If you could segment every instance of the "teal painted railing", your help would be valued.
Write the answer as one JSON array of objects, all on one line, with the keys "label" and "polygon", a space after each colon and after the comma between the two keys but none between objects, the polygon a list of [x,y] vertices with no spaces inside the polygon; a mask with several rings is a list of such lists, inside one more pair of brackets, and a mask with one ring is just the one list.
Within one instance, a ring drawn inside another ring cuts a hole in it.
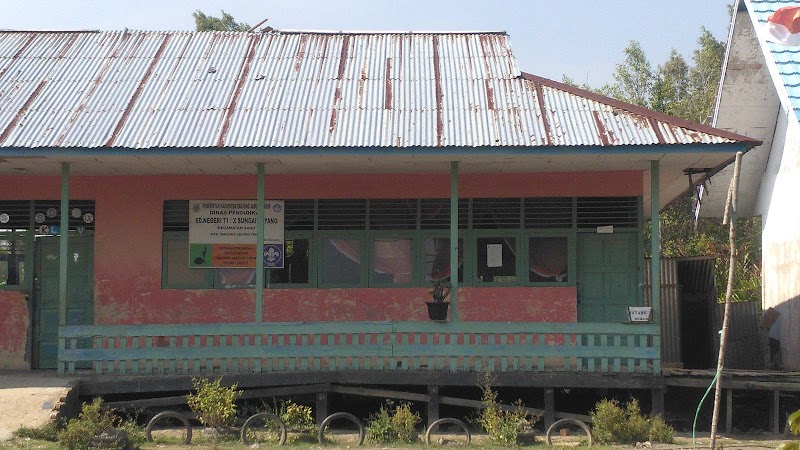
[{"label": "teal painted railing", "polygon": [[283,371],[356,370],[442,370],[457,372],[497,371],[501,372],[562,371],[602,373],[660,373],[660,338],[658,324],[461,322],[457,323],[409,322],[282,323],[255,324],[62,326],[59,333],[59,373],[74,373],[76,368],[91,367],[97,374],[204,374]]}]

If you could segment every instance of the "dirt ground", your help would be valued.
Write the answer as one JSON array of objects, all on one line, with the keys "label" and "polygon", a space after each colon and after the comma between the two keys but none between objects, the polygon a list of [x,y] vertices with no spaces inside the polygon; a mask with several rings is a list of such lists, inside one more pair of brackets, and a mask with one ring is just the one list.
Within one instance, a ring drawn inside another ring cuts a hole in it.
[{"label": "dirt ground", "polygon": [[[11,439],[13,432],[22,426],[37,427],[46,423],[49,419],[52,409],[61,397],[65,395],[74,380],[66,377],[58,377],[54,371],[43,371],[9,372],[0,372],[0,450],[19,449],[58,449],[57,444],[26,439]],[[762,449],[767,448],[773,449],[787,440],[788,436],[765,433],[750,433],[752,434],[720,435],[718,439],[718,448]],[[681,450],[693,448],[691,434],[679,433],[674,444],[660,444],[644,445],[637,448]],[[214,448],[213,444],[194,439],[193,446],[152,444],[142,447],[176,450]],[[336,446],[321,446],[316,443],[303,443],[295,445],[290,445],[281,448],[322,449],[336,449]],[[472,448],[497,448],[488,443],[486,437],[478,435],[473,441]],[[705,449],[709,447],[708,432],[698,434],[697,448]],[[254,448],[233,442],[224,442],[216,448],[237,449]],[[596,445],[591,448],[604,449],[631,449],[637,446],[600,446]],[[539,434],[533,448],[547,448],[543,444],[544,438]],[[364,449],[386,449],[391,447],[384,445],[376,446],[364,445]],[[422,443],[401,446],[398,448],[416,448],[425,447]]]},{"label": "dirt ground", "polygon": [[58,377],[54,371],[23,371],[18,372],[0,372],[0,442],[9,439],[14,431],[22,426],[33,427],[41,426],[48,421],[53,408],[61,396],[66,394],[73,380],[66,377]]},{"label": "dirt ground", "polygon": [[[199,449],[219,449],[242,450],[255,448],[264,449],[287,449],[340,450],[350,449],[354,447],[321,446],[316,443],[302,443],[280,447],[258,446],[247,446],[234,442],[223,442],[216,445],[209,443],[197,442],[190,446],[178,445],[152,444],[144,445],[142,449],[178,450]],[[748,435],[718,436],[718,448],[725,449],[774,449],[785,441],[784,437],[772,434],[752,434]],[[691,435],[682,433],[677,436],[675,444],[653,444],[601,446],[596,444],[590,448],[600,450],[629,450],[639,448],[648,448],[660,450],[693,450]],[[0,450],[23,449],[52,450],[59,449],[57,444],[47,442],[15,439],[0,443]],[[393,447],[386,445],[366,445],[357,448],[368,450],[386,450],[390,448],[410,449],[427,447],[421,443]],[[496,449],[503,448],[490,445],[486,442],[485,437],[477,436],[476,440],[469,446],[463,448],[488,449]],[[545,445],[541,436],[535,444],[517,447],[521,449],[529,448],[534,449],[557,448],[564,449],[576,447],[549,447]],[[696,444],[698,449],[709,449],[709,441],[707,433],[698,438]],[[461,447],[457,445],[449,445],[448,447]]]}]

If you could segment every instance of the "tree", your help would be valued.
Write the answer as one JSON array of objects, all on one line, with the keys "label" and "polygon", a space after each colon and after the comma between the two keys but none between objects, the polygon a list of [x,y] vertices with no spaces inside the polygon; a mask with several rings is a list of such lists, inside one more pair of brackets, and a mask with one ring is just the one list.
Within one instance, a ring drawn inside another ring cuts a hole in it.
[{"label": "tree", "polygon": [[702,123],[709,123],[712,115],[722,71],[722,66],[724,61],[725,47],[724,43],[715,39],[707,29],[702,28],[702,34],[698,40],[699,48],[693,52],[693,65],[689,73],[689,83],[690,89],[688,107],[685,118]]},{"label": "tree", "polygon": [[196,31],[247,31],[251,29],[250,25],[243,22],[239,23],[234,20],[233,16],[221,10],[221,17],[216,17],[207,15],[198,9],[192,14],[195,21]]},{"label": "tree", "polygon": [[602,87],[599,91],[604,94],[626,102],[645,107],[651,107],[652,92],[655,80],[650,63],[640,45],[637,41],[631,41],[624,51],[626,58],[624,63],[616,65],[614,76],[616,83]]},{"label": "tree", "polygon": [[[708,123],[712,114],[721,75],[725,46],[723,42],[716,40],[707,29],[702,27],[697,49],[693,51],[691,66],[674,48],[666,61],[653,70],[644,52],[638,42],[633,41],[624,49],[625,61],[617,65],[614,74],[614,82],[597,89],[592,89],[588,86],[581,87],[631,103],[699,123]],[[662,225],[662,254],[667,257],[684,256],[719,255],[729,253],[728,228],[722,225],[719,219],[701,218],[695,228],[691,195],[685,195],[674,202],[660,213]],[[761,223],[759,218],[738,218],[737,227],[739,237],[736,250],[739,256],[736,269],[733,297],[734,301],[760,300],[761,288]],[[725,261],[718,261],[714,271],[718,286],[726,285],[728,266]],[[646,241],[650,241],[649,224],[645,228]],[[565,76],[563,82],[576,85],[571,79]],[[724,299],[724,292],[719,292],[720,298]],[[716,186],[717,190],[727,186]]]},{"label": "tree", "polygon": [[672,115],[680,117],[686,117],[687,103],[689,99],[689,67],[684,58],[674,49],[672,49],[669,58],[663,65],[659,66],[658,70],[652,91],[651,108]]}]

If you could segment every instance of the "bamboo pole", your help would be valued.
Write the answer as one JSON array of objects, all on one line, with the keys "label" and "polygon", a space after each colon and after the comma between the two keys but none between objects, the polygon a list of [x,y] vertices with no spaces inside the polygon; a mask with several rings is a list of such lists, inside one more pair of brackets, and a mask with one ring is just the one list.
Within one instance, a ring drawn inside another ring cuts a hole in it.
[{"label": "bamboo pole", "polygon": [[715,391],[714,408],[713,412],[711,430],[710,449],[715,450],[721,395],[721,375],[724,365],[729,319],[730,306],[732,295],[736,257],[736,231],[737,203],[740,168],[742,152],[737,152],[734,167],[734,173],[728,193],[725,216],[723,222],[729,222],[729,265],[723,321],[720,337],[720,343]]}]

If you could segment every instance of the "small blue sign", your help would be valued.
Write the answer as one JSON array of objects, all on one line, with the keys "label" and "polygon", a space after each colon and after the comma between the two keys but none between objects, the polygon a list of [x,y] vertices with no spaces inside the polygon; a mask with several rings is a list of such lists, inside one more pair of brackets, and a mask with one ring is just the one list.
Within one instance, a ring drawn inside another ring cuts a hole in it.
[{"label": "small blue sign", "polygon": [[283,243],[279,244],[265,244],[263,249],[264,268],[284,268],[284,244]]}]

